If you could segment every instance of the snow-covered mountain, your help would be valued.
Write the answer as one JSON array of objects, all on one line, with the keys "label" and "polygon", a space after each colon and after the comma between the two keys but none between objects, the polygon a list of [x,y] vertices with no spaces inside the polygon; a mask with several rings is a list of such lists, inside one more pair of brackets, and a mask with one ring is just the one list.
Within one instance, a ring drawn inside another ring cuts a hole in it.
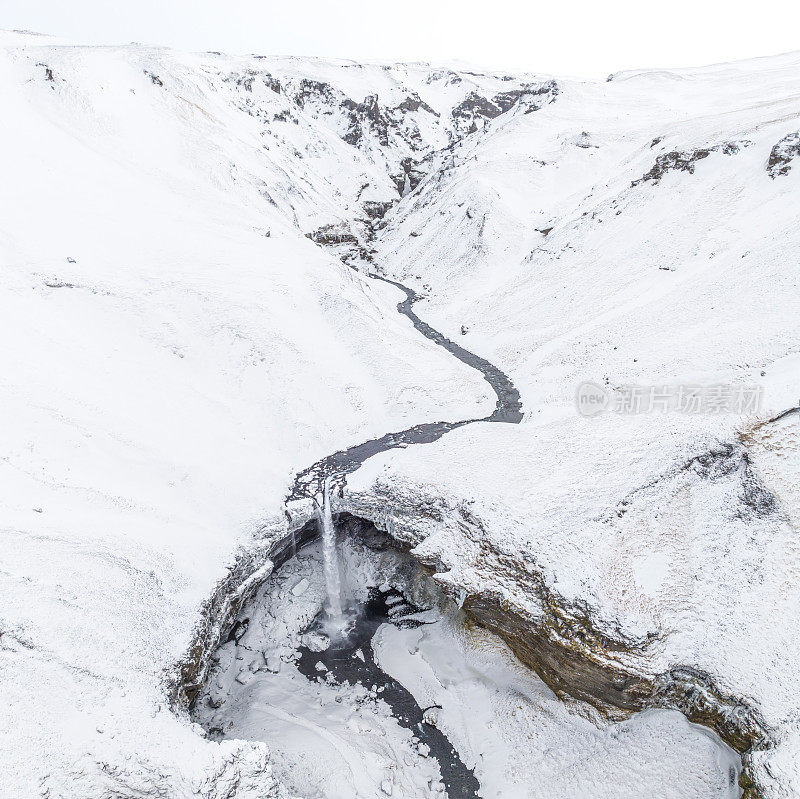
[{"label": "snow-covered mountain", "polygon": [[[503,370],[519,391],[525,416],[520,424],[464,424],[433,443],[377,453],[350,477],[338,507],[372,520],[409,544],[443,587],[559,692],[615,713],[668,705],[711,727],[745,757],[744,786],[749,796],[790,797],[800,795],[800,597],[800,460],[796,409],[800,392],[800,54],[686,71],[625,73],[594,83],[401,65],[179,53],[144,47],[84,47],[11,32],[1,39],[3,186],[0,220],[3,330],[0,443],[0,676],[4,687],[3,790],[10,797],[287,796],[271,769],[269,747],[252,740],[212,742],[169,700],[180,664],[207,656],[197,637],[226,578],[264,567],[264,552],[312,514],[309,503],[283,503],[296,473],[334,451],[422,423],[487,418],[497,399],[480,374],[425,337],[395,308],[403,293],[368,273],[404,283],[421,295],[414,312],[444,335]],[[575,408],[576,389],[588,381],[607,403],[642,388],[646,399],[698,385],[760,402],[662,412],[647,405],[585,416]],[[552,795],[541,784],[520,796]]]}]

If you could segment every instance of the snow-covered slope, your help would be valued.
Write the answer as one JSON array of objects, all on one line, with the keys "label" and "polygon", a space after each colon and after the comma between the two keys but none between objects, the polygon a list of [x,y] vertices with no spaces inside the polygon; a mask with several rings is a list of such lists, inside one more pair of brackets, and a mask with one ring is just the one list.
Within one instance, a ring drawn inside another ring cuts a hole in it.
[{"label": "snow-covered slope", "polygon": [[[6,33],[2,41],[0,261],[4,277],[0,299],[6,344],[0,351],[0,536],[0,678],[6,690],[0,757],[8,796],[280,796],[264,743],[209,741],[168,707],[166,682],[191,642],[201,607],[240,551],[252,552],[289,529],[282,504],[295,472],[334,450],[421,422],[486,417],[495,401],[479,375],[424,338],[394,309],[401,292],[357,274],[338,259],[400,279],[426,295],[418,315],[508,373],[521,391],[526,417],[522,425],[470,425],[432,444],[379,455],[352,478],[345,503],[417,540],[420,556],[451,570],[439,579],[462,599],[492,593],[544,625],[548,614],[530,585],[542,585],[565,608],[580,611],[623,651],[590,656],[646,678],[690,666],[757,717],[775,745],[752,756],[750,772],[766,797],[800,794],[798,690],[798,416],[758,426],[798,398],[800,56],[796,55],[690,72],[625,74],[605,83],[567,83],[530,76],[482,75],[416,65],[383,66],[298,59],[179,54],[145,47],[87,48]],[[657,414],[582,416],[574,408],[575,387],[586,379],[606,386],[713,383],[763,387],[761,414]],[[526,564],[526,580],[505,569],[509,560]]]},{"label": "snow-covered slope", "polygon": [[[165,789],[172,795],[222,795],[235,778],[245,796],[249,768],[263,796],[265,746],[241,746],[242,756],[232,763],[230,747],[208,743],[167,709],[163,678],[189,645],[200,607],[240,548],[267,526],[284,523],[283,502],[295,472],[331,450],[417,422],[485,415],[495,403],[481,377],[420,336],[394,308],[402,293],[359,276],[305,237],[307,230],[340,218],[364,181],[386,179],[363,155],[302,114],[273,128],[242,110],[244,94],[225,77],[239,66],[159,51],[39,46],[2,51],[4,184],[0,228],[3,285],[0,300],[5,344],[0,352],[2,545],[0,579],[0,675],[5,689],[1,751],[4,796],[88,796]],[[271,91],[258,101],[262,113],[279,114],[294,105]],[[205,787],[211,773],[238,773]]]},{"label": "snow-covered slope", "polygon": [[[798,572],[798,505],[794,479],[800,462],[797,412],[771,424],[767,421],[798,402],[800,394],[800,233],[796,224],[800,210],[800,57],[796,55],[685,72],[621,74],[602,84],[561,83],[557,100],[531,115],[506,114],[481,137],[468,138],[453,151],[445,170],[405,199],[379,235],[377,260],[394,275],[428,293],[418,312],[504,369],[521,389],[527,420],[518,428],[465,427],[437,444],[375,459],[355,478],[366,493],[355,505],[401,530],[414,528],[421,556],[450,570],[442,579],[469,596],[495,592],[547,630],[548,609],[536,581],[527,584],[502,571],[503,558],[523,559],[574,623],[588,613],[592,628],[623,648],[595,650],[550,629],[547,636],[635,677],[662,675],[682,666],[753,709],[748,723],[771,731],[776,747],[751,755],[759,785],[766,795],[793,796],[800,793],[797,708],[800,607],[794,585]],[[726,414],[648,411],[649,391],[700,385],[762,392],[762,406]],[[575,407],[576,389],[590,380],[613,400],[634,385],[644,391],[640,412],[580,416]],[[422,495],[443,506],[440,523],[414,516]],[[624,691],[600,698],[630,702]]]}]

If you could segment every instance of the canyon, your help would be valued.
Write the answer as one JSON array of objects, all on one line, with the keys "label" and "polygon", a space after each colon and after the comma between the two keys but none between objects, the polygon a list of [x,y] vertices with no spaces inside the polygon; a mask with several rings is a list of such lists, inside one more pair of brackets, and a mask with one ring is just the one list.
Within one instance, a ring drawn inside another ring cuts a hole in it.
[{"label": "canyon", "polygon": [[[800,793],[799,646],[798,267],[800,54],[687,70],[629,72],[590,81],[431,66],[180,52],[143,46],[95,47],[6,31],[0,37],[5,113],[0,134],[5,160],[0,236],[6,345],[2,350],[0,665],[7,705],[0,751],[9,797],[284,797],[350,790],[362,796],[698,796],[792,797]],[[350,596],[359,609],[361,665],[347,673],[314,625],[327,602],[318,510],[326,503]],[[757,391],[759,406],[691,412],[623,409],[625,390],[698,386]],[[575,394],[586,382],[598,387],[610,406],[596,415],[581,414]],[[330,769],[292,772],[311,740]],[[284,737],[300,717],[307,733]]]}]

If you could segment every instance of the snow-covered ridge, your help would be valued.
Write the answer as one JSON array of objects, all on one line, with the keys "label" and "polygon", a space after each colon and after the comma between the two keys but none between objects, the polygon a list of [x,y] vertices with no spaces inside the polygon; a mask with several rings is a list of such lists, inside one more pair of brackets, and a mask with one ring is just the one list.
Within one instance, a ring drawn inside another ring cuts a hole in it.
[{"label": "snow-covered ridge", "polygon": [[[399,291],[364,280],[309,241],[305,232],[355,214],[349,209],[365,182],[397,194],[383,171],[310,117],[269,126],[238,108],[239,88],[201,69],[219,61],[158,50],[34,46],[2,51],[5,114],[1,144],[8,157],[2,214],[3,316],[15,344],[3,348],[3,542],[1,666],[15,735],[3,737],[2,758],[12,794],[94,795],[113,785],[115,790],[224,791],[226,769],[235,769],[242,792],[252,777],[261,795],[270,790],[265,746],[211,746],[168,710],[162,678],[184,654],[206,600],[239,549],[286,525],[281,504],[296,471],[333,450],[423,421],[484,416],[495,403],[482,378],[416,333],[395,311]],[[270,91],[263,104],[277,114],[297,109],[292,101]],[[223,75],[234,74],[242,63],[231,58]]]},{"label": "snow-covered ridge", "polygon": [[[409,283],[425,296],[419,316],[506,371],[523,392],[526,424],[465,427],[434,444],[378,456],[352,481],[349,502],[415,532],[421,558],[443,567],[454,591],[493,592],[535,614],[524,584],[481,562],[481,551],[535,559],[538,580],[568,602],[582,602],[597,630],[653,644],[620,665],[645,677],[693,666],[762,715],[776,745],[751,757],[749,768],[763,796],[792,796],[800,790],[797,697],[797,426],[792,414],[773,424],[738,416],[578,417],[572,404],[576,384],[587,379],[612,386],[701,381],[761,385],[768,418],[796,403],[798,366],[797,203],[800,72],[796,56],[664,75],[645,72],[598,84],[427,68],[181,53],[143,47],[85,48],[4,36],[2,139],[6,191],[0,209],[0,251],[5,277],[0,299],[10,345],[2,349],[0,664],[10,729],[0,743],[6,790],[15,796],[188,795],[281,796],[264,743],[211,743],[169,710],[163,677],[186,654],[201,610],[232,564],[248,564],[243,580],[265,564],[257,556],[289,531],[282,504],[295,473],[337,449],[425,421],[486,416],[495,401],[479,376],[425,339],[394,310],[401,293],[342,266],[336,254]],[[715,480],[677,466],[732,445],[774,503],[763,513],[751,513],[742,461]]]},{"label": "snow-covered ridge", "polygon": [[[798,474],[797,412],[798,376],[798,197],[795,141],[800,123],[800,68],[796,55],[666,75],[643,73],[602,84],[561,82],[558,100],[530,116],[510,116],[456,150],[446,172],[405,199],[377,238],[375,260],[429,296],[418,311],[437,327],[491,358],[521,388],[527,420],[518,430],[465,430],[432,447],[376,459],[355,477],[350,508],[404,534],[467,602],[509,605],[551,646],[564,641],[556,615],[531,584],[540,581],[567,617],[568,648],[601,652],[609,677],[617,668],[622,697],[590,682],[589,691],[622,705],[642,688],[638,680],[692,672],[727,698],[729,720],[738,718],[759,737],[768,729],[772,745],[749,753],[750,795],[791,796],[798,791],[796,704],[797,684],[787,661],[773,654],[791,648],[800,622],[796,597],[785,590],[797,570],[798,498],[783,475]],[[575,411],[575,391],[586,380],[617,394],[626,386],[655,387],[707,384],[758,387],[764,395],[761,410],[738,414],[610,413],[587,419]],[[525,563],[533,578],[518,578],[518,563]],[[591,636],[578,634],[582,618],[591,624]],[[690,464],[719,462],[719,469],[696,469]]]}]

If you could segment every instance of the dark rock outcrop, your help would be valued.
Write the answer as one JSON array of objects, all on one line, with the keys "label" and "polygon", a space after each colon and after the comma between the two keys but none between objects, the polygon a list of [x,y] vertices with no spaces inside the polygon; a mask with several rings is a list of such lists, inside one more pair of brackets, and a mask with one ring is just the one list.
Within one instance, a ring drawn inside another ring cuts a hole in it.
[{"label": "dark rock outcrop", "polygon": [[346,101],[344,105],[350,112],[350,128],[343,138],[345,142],[354,146],[359,144],[366,129],[375,136],[382,147],[387,147],[389,143],[389,130],[390,122],[388,118],[383,112],[378,100],[378,95],[368,95],[361,103],[355,103],[351,100]]},{"label": "dark rock outcrop", "polygon": [[666,173],[672,171],[685,171],[693,174],[695,170],[695,163],[706,158],[713,152],[720,152],[728,156],[737,154],[743,147],[748,146],[750,142],[726,142],[720,144],[687,152],[681,151],[672,151],[658,156],[653,167],[640,178],[631,183],[632,188],[644,182],[651,182],[656,185]]},{"label": "dark rock outcrop", "polygon": [[416,92],[412,92],[399,104],[395,107],[394,111],[405,112],[415,112],[421,109],[437,117],[440,116],[432,107],[422,100]]},{"label": "dark rock outcrop", "polygon": [[453,108],[452,115],[454,119],[474,120],[475,117],[481,117],[485,119],[492,119],[498,116],[503,112],[499,105],[475,92],[471,92],[461,103]]},{"label": "dark rock outcrop", "polygon": [[429,84],[440,81],[444,81],[447,85],[456,85],[461,83],[462,79],[459,74],[451,70],[438,70],[433,72],[426,78],[426,82]]},{"label": "dark rock outcrop", "polygon": [[388,211],[394,206],[394,201],[363,201],[363,207],[365,212],[369,218],[374,220],[383,218]]},{"label": "dark rock outcrop", "polygon": [[307,234],[305,236],[318,244],[325,245],[352,244],[359,244],[358,239],[345,224],[329,224]]},{"label": "dark rock outcrop", "polygon": [[400,162],[401,171],[391,176],[399,192],[402,196],[406,191],[414,191],[428,173],[429,165],[429,159],[425,159],[421,161],[416,161],[410,157],[406,157]]},{"label": "dark rock outcrop", "polygon": [[237,73],[233,73],[224,77],[223,80],[227,83],[232,83],[241,88],[248,93],[252,93],[254,87],[257,83],[261,83],[275,93],[279,94],[281,91],[281,85],[280,81],[274,78],[270,73],[250,69]]},{"label": "dark rock outcrop", "polygon": [[[52,68],[43,62],[38,62],[37,66],[44,68],[45,72],[45,80],[51,83],[55,82],[55,76]],[[145,69],[145,74],[150,74],[146,71]]]},{"label": "dark rock outcrop", "polygon": [[473,91],[459,104],[453,108],[452,116],[460,130],[472,133],[484,127],[488,121],[494,119],[518,105],[525,108],[526,113],[537,110],[546,102],[550,102],[560,93],[556,81],[550,81],[540,85],[526,84],[520,88],[497,94],[491,99],[484,97]]},{"label": "dark rock outcrop", "polygon": [[342,103],[346,96],[328,83],[310,79],[302,78],[293,90],[289,92],[291,98],[302,110],[306,105],[310,100],[321,101],[329,105],[338,105]]},{"label": "dark rock outcrop", "polygon": [[776,176],[787,175],[791,169],[791,161],[800,154],[800,132],[795,132],[787,135],[774,145],[770,154],[767,165],[767,172],[773,180]]}]

